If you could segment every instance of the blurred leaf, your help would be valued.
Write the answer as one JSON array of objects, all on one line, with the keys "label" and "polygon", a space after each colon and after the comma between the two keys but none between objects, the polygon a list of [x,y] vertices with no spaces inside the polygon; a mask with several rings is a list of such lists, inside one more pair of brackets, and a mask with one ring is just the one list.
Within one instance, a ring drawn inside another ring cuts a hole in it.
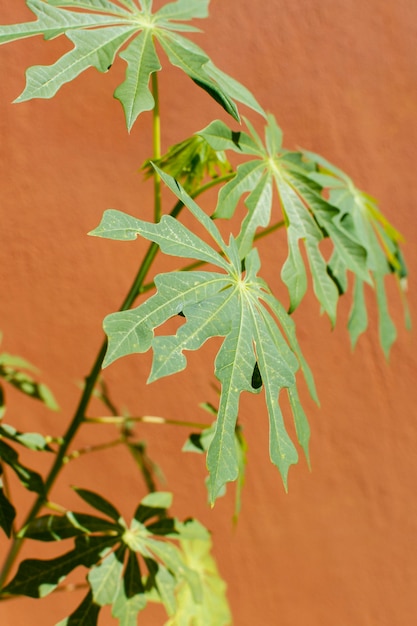
[{"label": "blurred leaf", "polygon": [[205,540],[181,540],[181,548],[187,564],[198,576],[202,590],[202,597],[200,602],[196,603],[188,586],[182,584],[176,591],[178,608],[173,616],[166,622],[165,626],[227,626],[232,623],[232,619],[226,596],[226,586],[219,574],[215,561],[210,553],[211,547],[211,542],[208,536]]},{"label": "blurred leaf", "polygon": [[0,460],[10,466],[26,489],[33,491],[42,496],[44,492],[44,485],[42,477],[36,472],[28,468],[19,462],[19,457],[17,452],[6,443],[0,439]]},{"label": "blurred leaf", "polygon": [[103,558],[100,563],[92,566],[88,574],[88,580],[93,593],[93,601],[100,606],[111,605],[115,599],[121,579],[123,568],[123,560],[125,553],[124,545],[122,548],[110,553]]},{"label": "blurred leaf", "polygon": [[[13,522],[16,516],[16,511],[14,507],[5,495],[4,492],[2,479],[0,477],[0,526],[9,538],[12,532],[13,526]],[[1,472],[1,465],[0,467],[0,474]]]},{"label": "blurred leaf", "polygon": [[105,555],[113,544],[117,541],[117,538],[105,536],[101,537],[87,537],[83,536],[75,538],[75,549],[54,559],[46,560],[30,559],[22,561],[14,578],[2,591],[15,595],[24,595],[35,598],[44,597],[53,591],[65,578],[72,570],[81,565],[89,568]]},{"label": "blurred leaf", "polygon": [[59,407],[52,393],[45,384],[37,382],[32,376],[27,373],[22,371],[22,369],[27,369],[36,373],[37,369],[24,359],[3,352],[0,356],[0,377],[16,388],[21,392],[35,399],[39,400],[52,410],[58,410]]},{"label": "blurred leaf", "polygon": [[112,615],[119,620],[119,626],[137,626],[137,614],[146,607],[147,600],[141,578],[141,574],[137,558],[134,553],[129,552],[127,563],[121,584],[118,585],[117,592],[113,604]]},{"label": "blurred leaf", "polygon": [[121,519],[121,515],[117,509],[107,500],[102,496],[96,493],[89,490],[83,489],[77,487],[73,487],[76,493],[85,501],[93,507],[113,519],[117,522]]},{"label": "blurred leaf", "polygon": [[31,450],[40,451],[52,451],[48,444],[47,438],[38,433],[23,433],[18,431],[13,427],[7,424],[1,423],[0,426],[0,439],[5,438],[20,444]]},{"label": "blurred leaf", "polygon": [[165,511],[172,505],[172,494],[168,492],[155,492],[149,494],[142,499],[134,514],[134,519],[143,524],[151,518],[165,516]]},{"label": "blurred leaf", "polygon": [[107,520],[86,514],[73,512],[67,512],[64,516],[54,515],[47,515],[36,518],[20,531],[19,536],[40,541],[57,541],[72,537],[97,533],[105,533],[117,536],[122,534],[125,529],[121,526]]},{"label": "blurred leaf", "polygon": [[91,590],[73,613],[68,617],[56,624],[56,626],[97,626],[100,607],[94,603]]},{"label": "blurred leaf", "polygon": [[157,491],[157,484],[156,479],[158,478],[163,481],[164,479],[161,469],[148,455],[146,449],[146,444],[143,442],[128,442],[126,444],[141,472],[147,488],[149,492]]}]

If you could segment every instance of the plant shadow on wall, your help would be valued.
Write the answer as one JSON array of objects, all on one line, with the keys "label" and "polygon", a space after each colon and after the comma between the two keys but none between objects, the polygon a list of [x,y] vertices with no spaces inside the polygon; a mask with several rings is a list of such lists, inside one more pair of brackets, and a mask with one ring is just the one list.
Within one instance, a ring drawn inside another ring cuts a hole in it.
[{"label": "plant shadow on wall", "polygon": [[[210,533],[193,518],[182,522],[169,515],[173,495],[156,490],[155,465],[134,433],[136,422],[175,423],[192,431],[183,449],[207,454],[208,498],[212,506],[230,481],[238,481],[235,517],[239,510],[245,465],[246,442],[238,419],[240,394],[245,391],[263,395],[269,417],[271,462],[277,467],[286,489],[289,467],[298,460],[297,449],[285,426],[279,403],[281,394],[287,394],[299,445],[309,461],[309,426],[296,389],[301,374],[313,399],[318,401],[313,376],[301,350],[291,315],[305,296],[309,273],[316,299],[334,327],[339,299],[353,283],[352,303],[348,325],[352,346],[368,326],[364,285],[375,292],[379,315],[379,337],[386,356],[397,334],[388,311],[384,282],[389,275],[397,280],[409,324],[405,298],[406,270],[400,248],[402,237],[380,212],[375,199],[358,189],[347,175],[316,153],[284,149],[281,130],[272,114],[267,114],[249,91],[219,69],[199,46],[186,37],[198,29],[189,21],[207,17],[209,0],[176,0],[153,12],[152,0],[26,0],[36,19],[31,22],[0,27],[0,44],[40,34],[47,40],[64,34],[74,46],[51,66],[35,66],[28,69],[26,87],[17,101],[53,97],[60,87],[91,66],[106,73],[119,55],[126,64],[126,76],[113,95],[122,103],[128,132],[142,113],[151,111],[153,144],[150,158],[142,168],[154,187],[154,222],[148,222],[116,210],[107,210],[91,235],[124,242],[141,237],[150,243],[120,309],[104,319],[105,340],[85,381],[76,410],[61,438],[55,439],[36,433],[22,433],[4,421],[5,404],[3,391],[0,428],[0,526],[11,542],[1,575],[1,601],[21,596],[40,598],[63,588],[67,576],[80,565],[87,569],[84,600],[58,624],[96,624],[102,607],[110,604],[113,617],[123,625],[137,624],[137,615],[150,601],[164,604],[169,625],[227,625],[232,621],[223,583],[210,552]],[[113,404],[100,371],[122,356],[153,350],[153,359],[148,383],[187,368],[186,351],[199,349],[210,337],[222,337],[213,372],[222,386],[218,406],[205,405],[214,422],[210,425],[123,414]],[[136,506],[131,521],[125,520],[111,502],[83,486],[74,491],[91,509],[90,514],[71,511],[50,501],[51,489],[69,461],[87,450],[71,451],[72,441],[84,424],[110,424],[116,427],[116,438],[89,451],[119,445],[135,457],[149,491]],[[158,84],[161,48],[169,62],[187,74],[194,82],[231,116],[231,126],[217,120],[162,155]],[[286,233],[288,254],[280,275],[289,292],[290,306],[287,312],[262,277],[261,260],[255,243],[263,236],[275,237],[278,230]],[[38,381],[32,365],[18,356],[0,354],[0,375],[3,381],[55,410],[53,394]],[[73,547],[52,559],[28,559],[21,561],[14,577],[10,576],[25,541],[57,542],[72,539]],[[35,498],[20,527],[16,527],[11,472]],[[24,448],[52,457],[51,468],[45,477],[22,462],[18,452]],[[222,237],[215,220],[231,218],[242,203],[246,209],[237,236]],[[182,270],[153,275],[153,260],[159,253],[184,258]],[[209,216],[196,203],[197,197],[214,187],[219,187],[217,206]],[[261,137],[250,120],[239,116],[238,103],[254,112],[265,128]],[[178,315],[182,322],[174,334],[155,336],[154,330]],[[90,413],[91,398],[100,398],[108,415],[96,417]],[[169,187],[172,207],[163,207],[161,185]],[[241,157],[236,171],[226,157],[231,151]],[[188,211],[196,228],[186,227],[180,219]],[[322,241],[330,241],[331,255],[323,255]],[[141,304],[134,308],[135,300],[142,294]]]}]

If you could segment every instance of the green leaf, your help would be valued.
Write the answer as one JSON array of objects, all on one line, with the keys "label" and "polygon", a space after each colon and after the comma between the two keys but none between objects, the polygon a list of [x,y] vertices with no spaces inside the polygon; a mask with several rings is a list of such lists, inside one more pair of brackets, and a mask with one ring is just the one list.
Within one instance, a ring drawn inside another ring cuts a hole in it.
[{"label": "green leaf", "polygon": [[47,515],[36,518],[20,531],[19,536],[40,541],[57,541],[72,537],[97,533],[101,532],[116,535],[124,532],[124,528],[105,519],[81,513],[73,512],[67,512],[64,516],[52,515]]},{"label": "green leaf", "polygon": [[59,622],[56,626],[96,626],[98,622],[98,618],[101,607],[94,603],[91,590],[73,613],[67,618]]},{"label": "green leaf", "polygon": [[217,207],[216,206],[215,217],[220,218],[230,218],[234,213],[240,199],[243,194],[251,192],[257,186],[260,181],[264,180],[263,174],[264,166],[256,160],[242,164],[237,167],[236,177],[220,189]]},{"label": "green leaf", "polygon": [[3,592],[15,595],[24,595],[35,598],[44,597],[53,591],[65,578],[72,570],[81,565],[89,568],[100,560],[118,538],[108,537],[77,537],[75,549],[54,559],[46,560],[30,559],[22,561],[13,580],[4,588]]},{"label": "green leaf", "polygon": [[378,306],[379,322],[379,336],[381,345],[387,358],[388,358],[391,347],[397,336],[397,331],[389,313],[388,308],[383,276],[377,274],[375,278],[376,280],[376,293]]},{"label": "green leaf", "polygon": [[309,466],[310,467],[309,445],[310,435],[310,429],[306,415],[301,404],[296,386],[295,385],[287,390],[292,410],[298,440],[303,450]]},{"label": "green leaf", "polygon": [[[0,44],[9,42],[20,39],[42,34],[45,39],[51,39],[75,29],[86,28],[94,26],[100,26],[111,25],[121,20],[111,15],[105,16],[101,15],[66,11],[53,7],[52,5],[82,6],[84,4],[78,1],[67,3],[55,0],[49,0],[47,5],[43,0],[27,0],[26,3],[29,9],[38,17],[37,21],[14,25],[0,26]],[[85,8],[94,9],[99,0],[89,0],[84,3]],[[107,8],[112,8],[113,13],[117,12],[117,7],[109,2]],[[127,14],[119,8],[120,14],[124,16]],[[101,1],[104,7],[104,0]]]},{"label": "green leaf", "polygon": [[195,602],[190,589],[187,585],[183,584],[176,590],[177,608],[175,613],[164,626],[189,626],[193,624],[200,626],[227,626],[232,623],[232,618],[226,595],[226,585],[219,574],[216,563],[211,553],[211,542],[208,536],[205,540],[198,539],[181,541],[181,548],[188,566],[198,574],[202,590],[202,597],[200,602]]},{"label": "green leaf", "polygon": [[[280,389],[295,385],[294,375],[299,366],[297,356],[287,344],[275,320],[261,302],[269,297],[267,284],[257,276],[260,264],[256,250],[251,250],[246,259],[246,269],[243,275],[237,245],[232,238],[228,247],[220,238],[220,233],[212,221],[173,179],[158,170],[173,191],[207,230],[226,256],[221,258],[208,244],[195,242],[192,259],[205,260],[210,259],[228,273],[204,272],[174,272],[157,276],[155,280],[157,292],[135,309],[110,315],[104,320],[104,327],[109,339],[105,365],[124,355],[146,351],[152,346],[154,356],[149,382],[174,373],[186,367],[185,350],[197,350],[211,336],[222,336],[224,340],[216,359],[215,372],[222,385],[222,390],[216,429],[208,451],[207,464],[210,473],[209,486],[210,502],[214,501],[227,482],[236,479],[239,473],[239,463],[235,439],[235,430],[240,394],[244,391],[255,393],[260,390],[253,386],[253,372],[257,361],[264,389],[270,419],[271,445],[271,458],[278,467],[285,485],[289,466],[297,460],[297,454],[286,430],[278,404]],[[138,232],[151,241],[161,243],[170,254],[191,256],[189,243],[195,236],[184,226],[177,230],[170,226],[170,233],[177,233],[177,239],[168,242],[164,223],[150,224],[133,218],[117,216],[110,226],[100,226],[93,234],[117,232],[118,239],[129,239]],[[174,336],[154,335],[154,329],[181,312],[186,320]],[[280,316],[287,315],[280,311]]]},{"label": "green leaf", "polygon": [[242,131],[231,131],[227,125],[221,121],[215,120],[197,134],[202,137],[211,145],[213,149],[221,151],[226,150],[230,150],[242,154],[252,154],[258,156],[263,156],[263,151],[253,139],[246,133]]},{"label": "green leaf", "polygon": [[93,594],[93,600],[97,605],[102,606],[113,604],[115,598],[120,584],[123,568],[123,559],[125,551],[124,546],[115,552],[111,552],[99,563],[93,566],[90,570],[87,577]]},{"label": "green leaf", "polygon": [[348,323],[348,328],[350,335],[352,348],[354,348],[359,337],[362,333],[366,331],[368,324],[368,318],[363,288],[364,286],[362,281],[356,280],[354,285],[353,294],[353,301]]},{"label": "green leaf", "polygon": [[209,0],[179,0],[169,3],[152,14],[152,2],[148,0],[138,5],[132,0],[120,0],[119,4],[108,0],[49,0],[47,4],[42,0],[27,0],[28,7],[38,17],[37,21],[0,27],[0,44],[36,35],[43,35],[46,40],[63,34],[74,43],[73,50],[63,55],[54,65],[30,67],[27,73],[26,88],[16,102],[20,102],[33,98],[51,98],[65,84],[73,80],[82,72],[93,66],[103,73],[110,69],[120,49],[132,38],[131,44],[119,54],[127,63],[126,80],[115,90],[115,96],[123,105],[127,126],[129,131],[140,114],[154,107],[154,100],[149,88],[149,77],[161,68],[154,46],[154,40],[159,41],[173,64],[179,67],[236,119],[240,120],[235,101],[240,102],[264,115],[263,110],[250,92],[239,83],[216,68],[207,55],[197,45],[174,32],[199,31],[194,26],[184,23],[192,19],[207,17]]},{"label": "green leaf", "polygon": [[16,516],[16,511],[14,507],[4,494],[3,483],[0,478],[0,526],[6,534],[10,538],[13,526],[13,522]]},{"label": "green leaf", "polygon": [[72,487],[80,497],[89,504],[106,515],[113,519],[117,522],[121,519],[121,515],[117,509],[107,500],[98,494],[89,490],[83,489],[76,487]]},{"label": "green leaf", "polygon": [[33,491],[42,496],[44,492],[44,485],[42,477],[36,472],[30,469],[19,462],[19,456],[17,452],[2,440],[0,440],[0,460],[10,466],[26,489]]},{"label": "green leaf", "polygon": [[175,613],[177,607],[175,593],[177,582],[175,578],[168,570],[165,566],[158,564],[155,576],[155,581],[157,589],[168,615],[171,615]]},{"label": "green leaf", "polygon": [[305,209],[299,197],[290,185],[278,178],[277,183],[281,201],[288,223],[288,239],[290,254],[282,269],[281,275],[289,290],[291,301],[291,310],[296,309],[302,296],[305,284],[305,275],[304,266],[299,248],[299,239],[304,241],[312,275],[314,291],[320,303],[328,315],[333,325],[335,324],[338,298],[338,291],[327,271],[327,265],[319,249],[319,243],[323,237],[312,217]]},{"label": "green leaf", "polygon": [[267,175],[263,176],[252,190],[245,203],[248,208],[248,213],[242,224],[241,230],[237,238],[237,242],[239,250],[239,254],[241,258],[245,258],[252,248],[252,244],[258,227],[267,227],[270,221],[272,202],[272,184]]},{"label": "green leaf", "polygon": [[[374,198],[357,188],[348,176],[321,156],[304,150],[304,157],[315,165],[316,171],[310,172],[309,178],[327,190],[331,203],[340,209],[340,214],[337,219],[338,227],[342,230],[353,240],[359,243],[366,250],[366,269],[371,273],[373,280],[370,284],[375,288],[378,307],[380,343],[387,357],[391,346],[396,337],[396,330],[387,309],[384,282],[384,276],[393,272],[400,283],[407,274],[400,247],[403,237],[389,222],[380,211]],[[362,282],[365,278],[357,273],[353,297],[353,302],[348,326],[353,347],[359,336],[367,328],[367,314]],[[347,267],[347,259],[341,255],[339,265],[343,262]]]},{"label": "green leaf", "polygon": [[137,626],[137,614],[146,607],[147,601],[141,578],[141,574],[137,558],[133,552],[129,552],[127,563],[122,581],[117,589],[117,593],[113,602],[112,615],[119,620],[119,626]]},{"label": "green leaf", "polygon": [[6,411],[5,398],[3,388],[0,384],[0,420],[2,420]]},{"label": "green leaf", "polygon": [[227,264],[222,257],[207,244],[175,219],[168,215],[164,215],[158,224],[148,223],[115,210],[106,210],[99,226],[88,234],[95,236],[118,240],[134,240],[139,233],[145,238],[157,243],[165,254],[193,259],[200,259],[222,268],[227,268]]},{"label": "green leaf", "polygon": [[0,426],[0,439],[5,438],[20,444],[29,449],[39,451],[51,451],[47,439],[39,433],[23,433],[18,431],[13,427],[7,424],[1,423]]},{"label": "green leaf", "polygon": [[127,30],[125,26],[115,26],[110,28],[67,33],[67,37],[74,43],[74,48],[54,64],[50,66],[32,66],[26,73],[27,83],[24,91],[15,102],[21,102],[35,98],[52,98],[63,85],[71,81],[84,71],[90,67],[94,67],[101,72],[106,72],[113,63],[116,54],[119,49],[135,31],[131,28]]},{"label": "green leaf", "polygon": [[120,57],[126,61],[128,65],[125,82],[120,85],[114,93],[114,97],[122,103],[124,109],[128,130],[130,131],[138,116],[143,112],[154,108],[154,99],[148,87],[150,76],[153,73],[162,69],[154,47],[152,39],[152,34],[150,30],[146,30],[133,40],[125,51],[120,54]]},{"label": "green leaf", "polygon": [[[195,135],[169,148],[167,152],[158,159],[154,160],[154,164],[180,182],[189,194],[193,194],[200,191],[200,187],[205,177],[209,177],[212,180],[232,173],[233,169],[222,151],[215,151],[202,137]],[[151,160],[146,160],[142,167],[146,177],[155,175],[155,170]]]},{"label": "green leaf", "polygon": [[[230,150],[253,157],[237,167],[236,176],[220,190],[215,216],[231,218],[243,195],[250,194],[245,200],[248,212],[238,239],[241,257],[245,256],[252,244],[258,227],[267,227],[271,205],[270,184],[274,180],[284,214],[288,237],[288,256],[280,275],[290,291],[290,313],[299,306],[307,290],[307,274],[301,247],[303,242],[316,296],[322,308],[335,325],[338,296],[348,289],[348,270],[354,274],[356,283],[365,282],[374,288],[381,276],[394,271],[401,282],[407,274],[399,246],[402,237],[380,212],[374,199],[356,188],[348,176],[321,157],[310,152],[290,152],[282,148],[282,134],[273,117],[269,115],[265,130],[265,147],[253,126],[245,119],[250,134],[231,130],[222,122],[216,121],[199,133],[215,150]],[[382,288],[378,288],[380,307],[380,335],[384,350],[387,354],[394,337],[394,328],[387,313]],[[349,328],[353,344],[364,327],[364,318],[358,304],[354,304]],[[333,248],[329,262],[323,255],[320,242],[329,238]],[[403,295],[405,311],[408,306]]]},{"label": "green leaf", "polygon": [[21,369],[28,369],[32,371],[38,371],[35,367],[20,357],[12,355],[3,352],[0,356],[0,377],[24,394],[41,401],[51,410],[58,410],[59,408],[52,393],[45,384],[37,382],[31,375]]},{"label": "green leaf", "polygon": [[208,8],[210,0],[178,0],[175,2],[170,2],[164,5],[158,12],[158,17],[168,20],[189,20],[195,18],[204,18],[208,17]]}]

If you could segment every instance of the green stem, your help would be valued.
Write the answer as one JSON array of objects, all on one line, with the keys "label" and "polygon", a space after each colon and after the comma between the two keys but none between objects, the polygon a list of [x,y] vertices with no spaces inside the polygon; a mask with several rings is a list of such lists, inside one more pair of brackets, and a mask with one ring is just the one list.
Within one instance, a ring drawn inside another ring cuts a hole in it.
[{"label": "green stem", "polygon": [[[91,452],[95,452],[104,450],[123,444],[125,441],[125,439],[120,437],[116,439],[105,443],[104,443],[93,446],[86,446],[78,450],[75,450],[68,455],[64,459],[64,463],[67,463],[84,455]],[[88,421],[86,417],[84,422]]]},{"label": "green stem", "polygon": [[[44,493],[37,497],[22,526],[23,527],[34,519],[46,501],[49,492],[62,468],[68,450],[79,428],[86,418],[85,414],[96,384],[100,374],[107,347],[107,340],[104,339],[90,373],[86,378],[86,382],[75,414],[62,440],[62,444],[58,451],[53,465],[45,481]],[[142,263],[134,280],[119,310],[123,311],[130,308],[142,290],[143,283],[159,250],[159,246],[151,242]],[[10,549],[0,573],[0,592],[20,551],[25,537],[14,537]],[[170,213],[173,218],[177,217],[184,205],[179,200]],[[223,182],[221,177],[199,189],[196,195],[211,186]]]},{"label": "green stem", "polygon": [[[156,72],[152,72],[152,92],[155,104],[153,111],[153,160],[159,160],[161,156],[161,126],[160,122],[159,99],[158,80]],[[160,221],[162,212],[161,195],[161,180],[159,175],[155,171],[154,178],[154,220],[156,223]]]}]

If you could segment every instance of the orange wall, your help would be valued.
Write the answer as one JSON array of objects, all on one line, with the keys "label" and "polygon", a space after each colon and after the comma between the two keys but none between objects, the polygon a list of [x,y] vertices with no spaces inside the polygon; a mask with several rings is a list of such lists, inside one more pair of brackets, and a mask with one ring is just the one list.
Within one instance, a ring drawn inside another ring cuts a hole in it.
[{"label": "orange wall", "polygon": [[[312,474],[303,460],[290,471],[289,494],[285,496],[277,471],[268,463],[267,421],[261,396],[243,399],[241,419],[250,444],[248,473],[240,522],[234,530],[231,521],[233,503],[230,495],[209,511],[203,486],[204,460],[179,452],[187,432],[175,428],[143,427],[138,434],[149,441],[149,450],[168,478],[167,488],[175,492],[175,515],[194,515],[212,529],[219,566],[229,585],[229,595],[237,626],[258,624],[286,626],[405,626],[417,622],[417,459],[416,364],[415,335],[405,332],[396,288],[391,284],[392,310],[400,334],[387,365],[378,344],[373,296],[369,298],[374,324],[352,355],[345,327],[350,301],[340,301],[339,326],[333,333],[310,295],[295,314],[301,344],[315,372],[321,403],[320,410],[305,398],[312,430]],[[0,48],[0,181],[2,296],[0,300],[0,327],[4,334],[3,349],[37,363],[63,408],[55,415],[10,392],[8,420],[25,429],[61,434],[77,401],[78,383],[87,372],[101,339],[101,319],[119,305],[145,245],[117,243],[85,237],[98,223],[104,209],[112,207],[149,218],[151,187],[143,187],[136,169],[150,153],[149,115],[144,115],[130,135],[126,134],[120,104],[110,97],[125,69],[121,61],[105,76],[91,70],[50,100],[10,105],[23,89],[26,65],[52,63],[66,47],[65,41],[44,42],[34,39]],[[354,0],[291,1],[211,0],[211,19],[202,24],[206,33],[197,38],[220,67],[246,84],[284,128],[287,147],[302,146],[320,153],[348,171],[361,187],[378,197],[383,211],[407,237],[405,252],[411,274],[410,306],[416,310],[417,222],[415,216],[417,123],[417,5],[414,0],[389,2]],[[212,344],[190,357],[193,379],[184,374],[146,387],[150,355],[131,357],[112,366],[106,375],[117,403],[135,413],[198,421],[206,418],[197,403],[217,399],[211,385],[209,360],[215,353]],[[69,507],[78,505],[67,483],[115,494],[117,504],[128,517],[145,489],[131,461],[112,451],[73,462],[52,497]],[[178,72],[168,69],[161,77],[164,147],[180,140],[222,115],[220,109]],[[54,624],[74,607],[80,596],[61,595],[41,601],[4,602],[0,607],[0,623],[5,625]],[[285,240],[278,238],[262,242],[266,280],[278,284],[279,262],[285,255]],[[32,19],[23,2],[0,2],[0,23]],[[106,438],[91,427],[79,434],[78,447]],[[151,626],[164,623],[157,610],[143,622]],[[25,555],[41,554],[36,544],[25,548]],[[19,502],[28,504],[30,497],[20,493]],[[106,612],[100,624],[113,623]],[[7,549],[0,539],[0,554]]]}]

